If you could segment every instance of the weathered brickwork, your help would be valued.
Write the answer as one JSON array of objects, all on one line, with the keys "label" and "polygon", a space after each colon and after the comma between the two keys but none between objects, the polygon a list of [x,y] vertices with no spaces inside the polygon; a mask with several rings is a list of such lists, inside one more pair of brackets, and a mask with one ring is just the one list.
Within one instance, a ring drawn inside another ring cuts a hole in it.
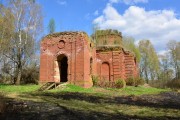
[{"label": "weathered brickwork", "polygon": [[[62,32],[58,33],[51,34],[45,37],[41,42],[40,68],[40,83],[51,82],[67,82],[87,88],[91,87],[93,85],[91,76],[93,75],[98,76],[100,80],[109,81],[114,81],[120,78],[125,79],[129,77],[133,77],[138,76],[138,73],[136,60],[133,54],[127,51],[125,51],[121,45],[122,39],[121,34],[114,35],[108,32],[104,42],[105,46],[99,43],[103,43],[103,38],[101,35],[97,35],[100,39],[98,44],[91,43],[91,42],[87,34],[83,32]],[[116,43],[116,45],[113,44]]]}]

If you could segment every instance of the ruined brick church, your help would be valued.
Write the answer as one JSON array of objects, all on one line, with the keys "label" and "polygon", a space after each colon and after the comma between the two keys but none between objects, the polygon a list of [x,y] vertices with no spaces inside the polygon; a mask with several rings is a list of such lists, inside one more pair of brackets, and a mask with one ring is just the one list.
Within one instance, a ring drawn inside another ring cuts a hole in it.
[{"label": "ruined brick church", "polygon": [[84,32],[63,32],[50,34],[43,38],[41,42],[40,68],[40,83],[53,82],[66,82],[77,85],[87,88],[91,87],[93,85],[92,78],[93,75],[98,77],[102,81],[107,81],[114,82],[120,78],[122,79],[126,79],[129,77],[134,77],[138,76],[137,63],[136,58],[133,53],[124,49],[122,45],[122,37],[121,33],[116,30],[98,30],[90,37]]}]

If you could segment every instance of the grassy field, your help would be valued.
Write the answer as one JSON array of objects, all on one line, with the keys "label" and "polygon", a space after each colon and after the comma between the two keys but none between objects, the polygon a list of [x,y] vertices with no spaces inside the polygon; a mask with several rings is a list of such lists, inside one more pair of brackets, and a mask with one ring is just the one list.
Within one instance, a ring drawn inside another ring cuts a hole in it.
[{"label": "grassy field", "polygon": [[[173,93],[174,97],[170,94],[169,94],[170,90],[166,89],[160,89],[149,87],[145,87],[141,86],[137,87],[133,87],[127,86],[126,88],[120,89],[105,88],[93,87],[88,89],[82,88],[78,86],[68,84],[63,86],[58,89],[40,92],[37,91],[40,86],[38,85],[24,85],[18,86],[10,85],[6,85],[0,84],[0,93],[9,98],[12,98],[17,101],[29,101],[33,102],[28,106],[33,106],[32,104],[38,102],[37,106],[42,107],[44,103],[52,105],[46,108],[49,110],[48,114],[55,114],[53,110],[58,106],[60,110],[60,108],[67,112],[63,113],[66,119],[77,116],[79,117],[76,119],[82,119],[82,118],[86,119],[91,118],[96,119],[117,119],[121,118],[140,119],[180,119],[180,110],[178,107],[180,103],[178,102],[179,98],[172,98],[177,96],[175,95],[180,93]],[[32,107],[28,112],[32,114]],[[44,113],[38,109],[38,110],[42,115]],[[58,117],[60,113],[58,113],[57,116]],[[170,98],[168,95],[171,95]],[[36,108],[33,109],[36,110]]]},{"label": "grassy field", "polygon": [[[149,87],[137,86],[139,87],[126,86],[128,87],[120,89],[112,88],[104,88],[96,87],[88,88],[84,88],[77,86],[69,84],[66,84],[68,85],[64,85],[61,89],[61,87],[58,89],[54,89],[44,92],[50,92],[54,93],[59,92],[73,92],[86,93],[90,93],[98,95],[106,95],[110,96],[119,95],[136,95],[153,94],[157,94],[161,92],[170,91],[167,89],[161,89]],[[40,86],[41,85],[18,85],[20,86],[12,85],[0,84],[0,92],[7,93],[28,93],[37,92],[37,91]]]}]

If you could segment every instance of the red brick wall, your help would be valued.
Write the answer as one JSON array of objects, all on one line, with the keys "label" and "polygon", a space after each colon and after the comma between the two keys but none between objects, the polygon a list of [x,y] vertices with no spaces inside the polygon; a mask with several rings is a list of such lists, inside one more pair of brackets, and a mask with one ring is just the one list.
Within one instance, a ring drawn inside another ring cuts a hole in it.
[{"label": "red brick wall", "polygon": [[100,79],[103,80],[102,76],[103,76],[107,73],[108,69],[103,67],[103,63],[108,63],[110,68],[110,76],[109,81],[115,81],[119,79],[119,78],[124,79],[128,78],[129,77],[134,77],[138,76],[137,64],[136,64],[134,55],[126,51],[123,50],[125,49],[120,49],[122,50],[107,51],[105,52],[101,51],[97,51],[97,75],[99,75]]},{"label": "red brick wall", "polygon": [[[91,75],[99,76],[100,80],[105,80],[114,81],[120,78],[125,79],[129,77],[134,76],[132,77],[138,76],[138,71],[137,67],[138,65],[135,60],[135,58],[133,54],[129,52],[124,50],[123,48],[119,46],[118,49],[112,50],[106,50],[104,51],[100,49],[96,49],[96,45],[92,44],[89,38],[86,33],[80,32],[60,32],[62,33],[57,33],[46,36],[41,42],[40,68],[40,83],[47,82],[60,82],[60,76],[58,64],[58,56],[62,56],[63,55],[67,57],[68,59],[68,68],[67,72],[68,82],[72,84],[78,85],[87,88],[92,86],[92,82]],[[109,39],[110,39],[110,43],[114,42],[112,40],[116,39],[117,35],[113,37],[112,34]],[[90,65],[90,60],[92,57],[92,64]],[[91,73],[90,71],[90,67],[91,65]],[[120,39],[121,41],[121,38],[117,38]]]},{"label": "red brick wall", "polygon": [[[40,66],[40,81],[41,83],[46,82],[59,82],[55,76],[56,73],[55,68],[58,66],[55,64],[57,61],[57,57],[62,54],[68,57],[68,82],[74,84],[79,85],[85,87],[91,87],[92,85],[92,81],[90,76],[89,71],[90,62],[86,61],[91,59],[89,54],[90,52],[88,48],[89,44],[85,41],[88,41],[87,36],[85,33],[79,32],[65,32],[63,33],[57,33],[52,35],[54,36],[48,36],[43,39],[41,43],[41,47]],[[64,45],[60,43],[60,41],[64,41],[65,43]]]}]

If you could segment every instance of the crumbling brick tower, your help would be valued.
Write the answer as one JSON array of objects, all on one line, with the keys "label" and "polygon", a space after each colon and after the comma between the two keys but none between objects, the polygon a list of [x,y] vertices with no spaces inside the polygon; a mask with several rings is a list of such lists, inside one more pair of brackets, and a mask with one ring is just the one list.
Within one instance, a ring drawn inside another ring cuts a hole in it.
[{"label": "crumbling brick tower", "polygon": [[97,68],[97,74],[99,77],[101,81],[105,81],[114,82],[119,79],[125,79],[129,77],[136,77],[138,74],[137,69],[137,65],[135,55],[130,52],[125,50],[122,45],[122,37],[121,32],[119,32],[116,30],[97,30],[93,37],[96,41],[96,50]]},{"label": "crumbling brick tower", "polygon": [[82,32],[59,32],[61,33],[57,33],[51,34],[42,39],[41,46],[40,67],[40,83],[53,82],[66,82],[77,85],[87,88],[92,86],[92,81],[90,73],[89,74],[90,68],[90,43],[89,38],[86,33]]}]

